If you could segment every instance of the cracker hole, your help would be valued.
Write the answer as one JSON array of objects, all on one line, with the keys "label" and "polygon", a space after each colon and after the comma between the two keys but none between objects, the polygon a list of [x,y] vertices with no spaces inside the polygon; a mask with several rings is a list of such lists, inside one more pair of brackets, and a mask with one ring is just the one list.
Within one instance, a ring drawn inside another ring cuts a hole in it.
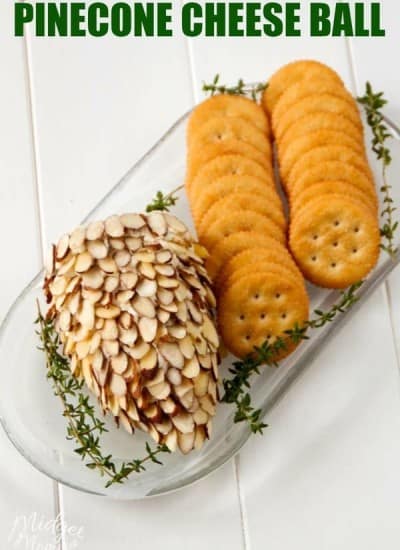
[{"label": "cracker hole", "polygon": [[352,251],[354,254],[358,252],[358,249],[356,248],[355,247]]},{"label": "cracker hole", "polygon": [[249,341],[251,337],[249,336],[251,335],[246,335],[245,338],[246,341]]},{"label": "cracker hole", "polygon": [[276,299],[278,299],[282,296],[281,295],[280,293],[276,293],[275,296]]},{"label": "cracker hole", "polygon": [[260,314],[260,319],[265,319],[266,315],[267,314],[264,313]]},{"label": "cracker hole", "polygon": [[287,313],[283,312],[285,313],[282,313],[281,317],[282,319],[286,319],[287,317]]},{"label": "cracker hole", "polygon": [[259,295],[258,293],[254,295],[254,299],[257,300],[258,300],[260,296]]},{"label": "cracker hole", "polygon": [[334,262],[332,262],[331,265],[332,268],[336,268],[337,266],[338,265]]},{"label": "cracker hole", "polygon": [[312,239],[313,237],[313,240],[317,240],[318,239],[318,235],[313,235]]},{"label": "cracker hole", "polygon": [[337,227],[340,225],[340,221],[339,220],[335,220],[333,223],[334,226]]},{"label": "cracker hole", "polygon": [[313,262],[317,261],[317,257],[316,256],[312,256],[311,259]]},{"label": "cracker hole", "polygon": [[354,229],[354,232],[357,233],[361,230],[360,229],[357,225]]},{"label": "cracker hole", "polygon": [[243,314],[242,313],[239,317],[239,319],[243,321],[244,319],[245,321],[245,315]]},{"label": "cracker hole", "polygon": [[338,247],[338,243],[339,244],[336,240],[333,244],[333,247]]}]

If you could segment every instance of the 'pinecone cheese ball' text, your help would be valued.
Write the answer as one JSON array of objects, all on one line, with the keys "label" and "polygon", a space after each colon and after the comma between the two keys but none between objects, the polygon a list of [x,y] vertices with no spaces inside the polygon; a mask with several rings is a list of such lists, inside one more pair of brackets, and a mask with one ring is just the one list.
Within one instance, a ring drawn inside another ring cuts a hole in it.
[{"label": "'pinecone cheese ball' text", "polygon": [[136,427],[146,432],[158,443],[165,443],[172,451],[178,447],[184,453],[200,448],[209,436],[217,402],[218,360],[219,341],[214,322],[215,300],[201,256],[201,251],[182,222],[168,213],[153,212],[147,215],[126,214],[80,227],[61,238],[57,246],[53,247],[44,287],[45,294],[50,307],[48,314],[54,320],[73,374],[84,379],[88,387],[98,398],[104,412],[111,412],[118,422],[131,434]]}]

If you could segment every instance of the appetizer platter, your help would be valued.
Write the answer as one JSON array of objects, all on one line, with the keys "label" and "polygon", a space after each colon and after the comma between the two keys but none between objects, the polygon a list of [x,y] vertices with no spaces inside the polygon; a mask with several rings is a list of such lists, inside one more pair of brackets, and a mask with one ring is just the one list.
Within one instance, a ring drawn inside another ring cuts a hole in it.
[{"label": "appetizer platter", "polygon": [[[15,301],[0,330],[0,352],[3,381],[0,399],[0,419],[11,441],[33,465],[56,480],[83,491],[126,499],[163,494],[202,478],[232,457],[252,434],[263,434],[267,414],[317,354],[327,337],[339,328],[399,262],[395,201],[398,197],[387,181],[390,128],[381,111],[386,101],[368,85],[365,96],[356,102],[334,70],[316,61],[296,61],[278,70],[265,84],[222,86],[217,78],[203,89],[211,96],[184,117],[138,162],[83,221],[53,245],[45,268]],[[368,125],[363,124],[359,105],[365,109]]]}]

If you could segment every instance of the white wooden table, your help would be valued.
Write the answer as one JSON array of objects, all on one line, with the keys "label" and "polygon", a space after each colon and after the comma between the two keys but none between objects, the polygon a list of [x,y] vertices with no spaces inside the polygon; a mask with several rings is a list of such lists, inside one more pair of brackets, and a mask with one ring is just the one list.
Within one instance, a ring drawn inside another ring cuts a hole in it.
[{"label": "white wooden table", "polygon": [[[268,420],[270,425],[263,438],[256,436],[236,459],[198,484],[170,496],[138,502],[117,502],[85,495],[53,483],[24,462],[0,430],[0,548],[45,548],[42,531],[37,534],[36,546],[32,546],[32,523],[24,527],[23,518],[51,520],[59,514],[64,524],[82,528],[78,536],[64,536],[60,549],[123,550],[140,548],[186,550],[208,549],[285,550],[296,548],[311,550],[398,550],[400,543],[400,403],[399,399],[400,273],[397,269],[386,286],[382,287],[356,315],[352,323],[332,340],[301,381],[290,392]],[[0,221],[1,257],[0,314],[1,318],[19,290],[41,266],[43,251],[57,236],[81,220],[87,211],[179,116],[202,98],[201,82],[220,71],[225,81],[266,79],[279,65],[296,58],[318,58],[337,69],[353,92],[361,92],[367,78],[386,93],[391,102],[387,113],[400,122],[400,82],[398,70],[400,4],[394,0],[382,0],[387,37],[379,39],[199,39],[191,41],[179,36],[162,39],[16,39],[12,37],[12,0],[0,1]],[[31,539],[16,539],[24,529]]]}]

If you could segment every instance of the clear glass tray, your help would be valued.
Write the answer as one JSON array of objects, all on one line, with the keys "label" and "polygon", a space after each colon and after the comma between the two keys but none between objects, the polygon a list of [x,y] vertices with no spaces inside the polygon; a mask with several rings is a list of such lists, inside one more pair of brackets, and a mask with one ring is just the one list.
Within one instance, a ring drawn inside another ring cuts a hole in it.
[{"label": "clear glass tray", "polygon": [[[37,350],[38,341],[33,323],[36,316],[36,299],[40,300],[45,311],[41,290],[43,273],[39,273],[13,304],[0,329],[0,366],[2,383],[0,387],[0,420],[11,441],[26,459],[38,469],[59,482],[82,491],[124,499],[134,499],[162,494],[186,486],[210,473],[223,464],[239,451],[251,435],[246,423],[233,424],[233,406],[221,404],[218,409],[211,440],[200,450],[183,457],[179,453],[162,456],[164,466],[151,465],[146,472],[132,475],[126,483],[105,489],[105,481],[95,472],[88,470],[74,451],[75,443],[66,439],[66,423],[62,416],[60,400],[53,395],[51,386],[47,380],[43,353]],[[183,182],[185,167],[185,134],[188,115],[187,113],[170,130],[122,179],[103,199],[84,221],[104,218],[109,215],[129,211],[142,211],[159,189],[167,193]],[[266,416],[282,396],[317,356],[326,339],[346,323],[352,313],[388,275],[400,259],[399,255],[392,261],[382,253],[380,263],[359,291],[360,300],[349,312],[339,315],[333,322],[318,330],[276,369],[266,367],[254,381],[251,391],[253,402]],[[138,432],[133,437],[115,427],[113,421],[108,419],[109,433],[104,436],[104,449],[122,461],[143,456],[146,436]],[[319,289],[309,286],[312,308],[326,309],[338,299],[338,292]],[[173,211],[193,229],[186,198],[182,190],[181,197]],[[220,375],[225,376],[233,357],[227,357],[223,363]],[[393,189],[394,198],[400,205],[400,189]]]}]

